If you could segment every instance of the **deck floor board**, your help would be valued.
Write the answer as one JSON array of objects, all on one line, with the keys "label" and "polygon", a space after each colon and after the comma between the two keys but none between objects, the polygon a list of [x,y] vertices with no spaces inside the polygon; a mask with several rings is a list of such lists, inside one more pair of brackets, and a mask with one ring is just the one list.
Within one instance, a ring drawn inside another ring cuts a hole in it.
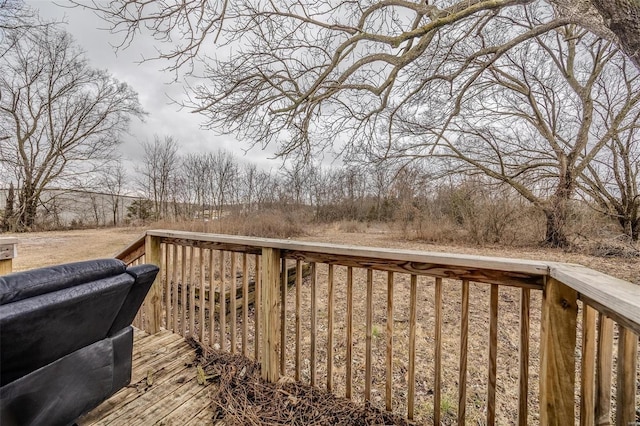
[{"label": "deck floor board", "polygon": [[135,329],[131,384],[121,390],[77,422],[79,426],[157,425],[212,424],[213,411],[210,407],[211,401],[209,397],[212,385],[202,386],[197,383],[197,371],[193,363],[195,352],[182,337],[169,331],[163,331],[156,335],[152,336]]}]

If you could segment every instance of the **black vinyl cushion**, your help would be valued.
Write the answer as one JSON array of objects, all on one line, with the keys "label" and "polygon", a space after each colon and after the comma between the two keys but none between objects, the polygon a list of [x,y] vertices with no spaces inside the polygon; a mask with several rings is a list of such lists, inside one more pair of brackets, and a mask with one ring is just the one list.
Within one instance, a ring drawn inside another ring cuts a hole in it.
[{"label": "black vinyl cushion", "polygon": [[0,306],[0,363],[2,370],[0,385],[4,385],[78,349],[105,338],[134,281],[133,277],[125,273],[116,276],[25,299]]},{"label": "black vinyl cushion", "polygon": [[0,277],[0,305],[47,293],[81,284],[124,273],[126,269],[126,265],[118,259],[99,259],[88,261],[78,262],[14,273]]}]

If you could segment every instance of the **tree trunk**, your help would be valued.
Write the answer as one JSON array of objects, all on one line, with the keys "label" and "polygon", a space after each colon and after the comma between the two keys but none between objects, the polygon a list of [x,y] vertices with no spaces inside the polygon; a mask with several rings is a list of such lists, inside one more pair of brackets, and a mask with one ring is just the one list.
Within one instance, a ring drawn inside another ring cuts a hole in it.
[{"label": "tree trunk", "polygon": [[552,247],[566,247],[568,244],[568,240],[566,234],[566,227],[567,217],[566,206],[563,207],[559,206],[554,206],[553,208],[544,210],[546,221],[546,234],[543,244]]},{"label": "tree trunk", "polygon": [[561,156],[560,159],[559,181],[556,191],[543,208],[546,219],[546,232],[544,244],[551,247],[565,247],[569,245],[566,231],[566,227],[568,219],[569,207],[569,202],[573,193],[575,185],[575,181],[572,172],[572,168],[568,165],[572,162],[565,156]]},{"label": "tree trunk", "polygon": [[20,231],[27,231],[31,229],[35,222],[37,207],[37,200],[35,196],[35,190],[33,185],[25,183],[20,192],[19,203],[19,208],[20,214],[18,220],[18,227]]}]

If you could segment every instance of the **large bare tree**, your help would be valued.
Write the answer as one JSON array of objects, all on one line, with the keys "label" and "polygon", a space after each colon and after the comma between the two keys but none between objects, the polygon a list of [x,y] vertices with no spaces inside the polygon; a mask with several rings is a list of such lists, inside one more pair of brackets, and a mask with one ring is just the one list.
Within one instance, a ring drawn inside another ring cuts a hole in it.
[{"label": "large bare tree", "polygon": [[[640,108],[640,76],[637,69],[608,42],[594,36],[573,24],[539,36],[511,50],[490,66],[467,88],[465,97],[449,96],[446,92],[449,88],[441,84],[424,87],[419,79],[412,84],[420,88],[412,100],[399,106],[393,118],[398,139],[377,148],[381,156],[411,158],[438,157],[448,160],[449,169],[458,173],[481,173],[513,187],[518,193],[543,211],[547,220],[545,241],[554,247],[567,244],[566,228],[570,201],[575,194],[581,175],[588,172],[603,148],[615,145],[617,140],[637,133]],[[443,119],[440,111],[457,111],[451,120]],[[535,27],[534,10],[520,20],[531,19],[530,26]]]},{"label": "large bare tree", "polygon": [[0,144],[0,165],[9,179],[17,183],[19,204],[17,213],[20,228],[27,229],[33,226],[43,190],[54,185],[68,185],[81,174],[90,172],[96,167],[112,157],[119,143],[119,134],[126,130],[132,117],[141,117],[143,112],[135,92],[125,84],[114,79],[108,72],[91,68],[80,49],[76,46],[69,34],[54,26],[45,26],[17,32],[6,31],[3,42],[11,47],[0,59],[0,120],[3,140]]}]

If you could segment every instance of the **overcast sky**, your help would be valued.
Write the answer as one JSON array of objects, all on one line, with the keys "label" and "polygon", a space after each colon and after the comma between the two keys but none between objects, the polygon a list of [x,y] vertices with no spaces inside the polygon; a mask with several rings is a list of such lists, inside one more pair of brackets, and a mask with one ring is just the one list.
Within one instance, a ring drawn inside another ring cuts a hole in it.
[{"label": "overcast sky", "polygon": [[170,104],[170,98],[180,99],[185,91],[180,83],[170,83],[174,75],[160,71],[162,63],[152,61],[140,64],[138,63],[142,55],[150,56],[154,51],[152,38],[138,37],[134,45],[116,54],[112,46],[119,41],[118,37],[101,28],[105,28],[107,24],[90,11],[79,8],[64,8],[56,4],[66,4],[65,0],[24,0],[28,5],[38,10],[41,17],[48,20],[64,20],[66,29],[86,52],[86,55],[93,67],[106,69],[116,78],[127,83],[137,91],[143,108],[149,113],[144,122],[134,119],[131,124],[130,135],[124,135],[122,149],[124,159],[135,160],[141,158],[141,141],[152,141],[154,133],[160,136],[170,135],[176,138],[181,147],[181,153],[207,152],[223,148],[232,152],[242,161],[253,162],[264,168],[277,168],[280,164],[280,160],[268,160],[272,153],[255,148],[245,154],[250,144],[240,142],[231,136],[218,136],[213,132],[200,129],[202,117],[184,110],[179,111],[177,106]]}]

